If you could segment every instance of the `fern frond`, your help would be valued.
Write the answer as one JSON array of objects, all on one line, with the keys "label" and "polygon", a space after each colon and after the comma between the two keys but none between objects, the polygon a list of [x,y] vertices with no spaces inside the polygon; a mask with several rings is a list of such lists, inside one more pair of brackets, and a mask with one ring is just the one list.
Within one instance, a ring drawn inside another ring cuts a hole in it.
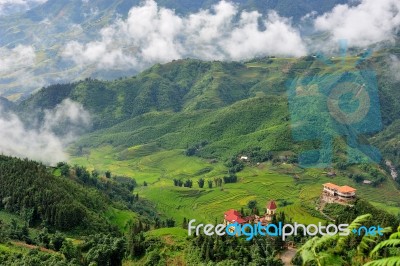
[{"label": "fern frond", "polygon": [[365,250],[366,251],[369,248],[371,243],[375,243],[376,241],[376,236],[364,235],[362,239],[357,247],[357,250],[359,254],[363,254]]},{"label": "fern frond", "polygon": [[[375,243],[380,235],[377,234],[373,235],[369,235],[365,234],[357,247],[357,251],[361,254],[369,248],[371,243]],[[390,227],[386,227],[381,230],[382,233],[388,233],[392,231],[392,228]]]},{"label": "fern frond", "polygon": [[315,261],[316,259],[314,251],[314,245],[317,240],[318,242],[319,237],[315,237],[313,238],[308,240],[298,251],[299,252],[303,262],[303,264],[306,264],[308,262]]},{"label": "fern frond", "polygon": [[371,251],[370,256],[372,256],[382,249],[386,247],[389,247],[400,246],[400,239],[390,239],[383,241],[376,245],[374,249]]},{"label": "fern frond", "polygon": [[314,248],[315,250],[319,250],[323,248],[323,247],[327,247],[332,243],[333,243],[338,239],[339,235],[323,235],[323,236],[316,240],[314,244]]},{"label": "fern frond", "polygon": [[365,214],[360,216],[359,216],[350,224],[348,228],[350,231],[358,228],[364,224],[369,220],[371,219],[372,215],[370,214]]},{"label": "fern frond", "polygon": [[[366,214],[359,216],[348,226],[348,230],[350,230],[350,232],[354,229],[356,229],[366,222],[371,219],[372,215],[370,214]],[[345,244],[346,240],[350,237],[351,234],[350,234],[346,236],[341,236],[339,237],[337,242],[336,247],[339,251],[343,250],[344,247],[345,249]]]},{"label": "fern frond", "polygon": [[400,266],[400,256],[395,256],[397,257],[393,257],[385,258],[369,262],[363,265],[366,266]]},{"label": "fern frond", "polygon": [[391,234],[389,238],[392,239],[400,239],[400,232],[396,232],[392,234]]}]

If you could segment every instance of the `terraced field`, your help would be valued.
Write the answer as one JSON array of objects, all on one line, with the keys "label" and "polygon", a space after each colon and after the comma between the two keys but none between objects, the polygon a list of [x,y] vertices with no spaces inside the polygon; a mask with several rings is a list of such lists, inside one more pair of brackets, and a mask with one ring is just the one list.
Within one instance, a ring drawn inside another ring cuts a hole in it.
[{"label": "terraced field", "polygon": [[[302,223],[315,223],[324,221],[315,210],[315,204],[321,192],[322,184],[326,182],[332,182],[342,185],[346,184],[357,188],[359,196],[393,213],[397,213],[400,202],[400,194],[389,180],[376,189],[370,186],[357,184],[347,177],[338,176],[333,179],[326,177],[321,169],[310,169],[304,170],[289,164],[273,165],[269,163],[264,163],[257,166],[246,166],[244,170],[238,173],[239,182],[232,184],[225,184],[220,188],[208,188],[207,183],[201,190],[197,184],[197,180],[202,177],[208,180],[212,180],[216,177],[221,177],[228,172],[222,162],[211,163],[210,161],[196,157],[188,157],[183,154],[183,150],[160,150],[148,155],[145,151],[140,151],[141,157],[132,156],[125,160],[120,160],[117,153],[110,147],[104,147],[94,150],[85,157],[74,157],[72,162],[85,165],[90,169],[96,169],[102,171],[110,170],[114,175],[123,175],[135,178],[140,186],[136,190],[141,197],[152,201],[163,216],[175,218],[178,227],[184,218],[195,219],[199,222],[221,222],[225,211],[231,208],[239,209],[243,207],[247,211],[247,202],[251,200],[257,200],[259,209],[264,210],[267,201],[273,199],[277,201],[279,210],[283,210],[288,217],[295,221]],[[173,185],[173,178],[189,179],[193,180],[193,188],[177,187]],[[124,226],[124,215],[117,214],[114,219],[122,219],[119,223],[120,227]],[[142,150],[150,147],[134,147],[129,150]],[[294,180],[293,173],[299,174],[300,179]],[[145,180],[149,186],[141,186]]]}]

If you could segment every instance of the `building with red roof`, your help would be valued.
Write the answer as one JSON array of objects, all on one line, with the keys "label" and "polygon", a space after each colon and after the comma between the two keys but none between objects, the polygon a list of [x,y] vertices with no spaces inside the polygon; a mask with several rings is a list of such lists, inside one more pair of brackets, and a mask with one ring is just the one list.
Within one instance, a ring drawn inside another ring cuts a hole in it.
[{"label": "building with red roof", "polygon": [[276,214],[277,206],[275,201],[273,200],[271,200],[267,203],[266,208],[266,212],[265,217],[264,217],[267,222],[269,222],[271,221],[273,216]]},{"label": "building with red roof", "polygon": [[224,224],[227,225],[234,223],[242,224],[247,223],[256,223],[260,222],[264,225],[269,224],[267,223],[271,222],[272,218],[276,213],[277,207],[276,202],[272,200],[270,200],[266,205],[266,211],[264,215],[265,216],[252,215],[245,217],[243,217],[241,213],[233,209],[228,210],[224,214]]},{"label": "building with red roof", "polygon": [[276,202],[274,200],[270,200],[267,204],[266,209],[268,210],[266,211],[271,213],[273,212],[274,214],[277,208]]},{"label": "building with red roof", "polygon": [[247,222],[247,219],[242,217],[242,214],[239,212],[233,209],[230,209],[224,213],[224,224],[226,225],[237,222],[239,224],[243,224]]},{"label": "building with red roof", "polygon": [[322,194],[324,201],[330,203],[334,202],[339,203],[346,203],[355,199],[356,195],[356,189],[352,187],[346,185],[344,186],[339,186],[335,184],[331,183],[327,183],[323,184],[323,194]]}]

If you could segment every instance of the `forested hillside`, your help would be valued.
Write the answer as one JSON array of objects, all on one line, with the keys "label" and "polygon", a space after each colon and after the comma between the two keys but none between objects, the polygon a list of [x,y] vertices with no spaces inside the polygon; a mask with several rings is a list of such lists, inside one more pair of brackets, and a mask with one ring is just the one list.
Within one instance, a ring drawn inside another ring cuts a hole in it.
[{"label": "forested hillside", "polygon": [[112,224],[107,220],[106,215],[110,208],[138,210],[143,214],[142,218],[152,222],[157,216],[149,203],[147,208],[146,203],[137,201],[132,193],[136,185],[135,180],[130,178],[116,176],[111,179],[110,172],[108,179],[99,179],[100,175],[94,170],[91,174],[83,167],[76,166],[72,167],[64,163],[60,163],[57,168],[48,167],[44,165],[27,159],[23,160],[11,157],[1,156],[0,161],[0,188],[1,207],[4,211],[21,215],[28,225],[36,226],[42,224],[62,231],[80,230],[84,232],[107,232],[117,228],[112,229]]},{"label": "forested hillside", "polygon": [[[218,156],[228,157],[243,149],[255,146],[262,146],[275,151],[291,149],[298,153],[298,148],[292,140],[290,130],[291,125],[287,94],[289,81],[294,77],[314,78],[323,77],[327,79],[358,69],[372,69],[376,71],[379,90],[380,114],[384,129],[378,138],[372,138],[373,143],[382,149],[383,153],[397,163],[398,159],[387,143],[378,141],[389,134],[399,118],[396,88],[399,84],[387,66],[389,54],[385,51],[377,53],[358,64],[361,55],[347,56],[344,65],[340,59],[335,59],[332,65],[328,65],[322,60],[311,57],[291,59],[264,58],[242,63],[205,62],[191,59],[175,61],[164,65],[156,65],[137,76],[119,79],[111,82],[90,79],[72,84],[54,85],[43,89],[19,104],[18,109],[21,114],[35,113],[35,110],[52,109],[66,97],[79,102],[93,115],[93,132],[87,139],[83,138],[79,146],[96,147],[106,144],[127,148],[134,145],[149,143],[158,143],[162,148],[178,147],[183,148],[204,141],[208,143],[201,152],[207,157]],[[351,128],[342,128],[343,131],[351,131]],[[394,48],[390,53],[397,53]],[[353,134],[349,132],[342,135]]]}]

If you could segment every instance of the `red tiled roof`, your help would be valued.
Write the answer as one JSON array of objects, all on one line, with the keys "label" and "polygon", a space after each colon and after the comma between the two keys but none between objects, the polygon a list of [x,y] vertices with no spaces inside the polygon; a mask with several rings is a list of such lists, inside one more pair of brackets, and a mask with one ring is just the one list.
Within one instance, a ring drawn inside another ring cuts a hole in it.
[{"label": "red tiled roof", "polygon": [[322,185],[331,189],[338,190],[340,187],[338,185],[331,183],[326,183]]},{"label": "red tiled roof", "polygon": [[339,186],[335,184],[331,183],[327,183],[323,184],[324,187],[328,187],[330,189],[337,190],[338,192],[345,193],[351,193],[356,191],[356,189],[346,185],[344,186]]},{"label": "red tiled roof", "polygon": [[267,205],[267,209],[272,210],[278,209],[277,208],[275,201],[271,200],[272,201],[269,201]]},{"label": "red tiled roof", "polygon": [[241,213],[233,209],[230,209],[224,213],[225,220],[226,220],[231,223],[237,222],[237,223],[241,224],[246,222],[246,220],[242,218],[242,217]]},{"label": "red tiled roof", "polygon": [[357,190],[351,187],[346,185],[347,186],[341,186],[338,191],[344,193],[351,193],[356,191]]}]

